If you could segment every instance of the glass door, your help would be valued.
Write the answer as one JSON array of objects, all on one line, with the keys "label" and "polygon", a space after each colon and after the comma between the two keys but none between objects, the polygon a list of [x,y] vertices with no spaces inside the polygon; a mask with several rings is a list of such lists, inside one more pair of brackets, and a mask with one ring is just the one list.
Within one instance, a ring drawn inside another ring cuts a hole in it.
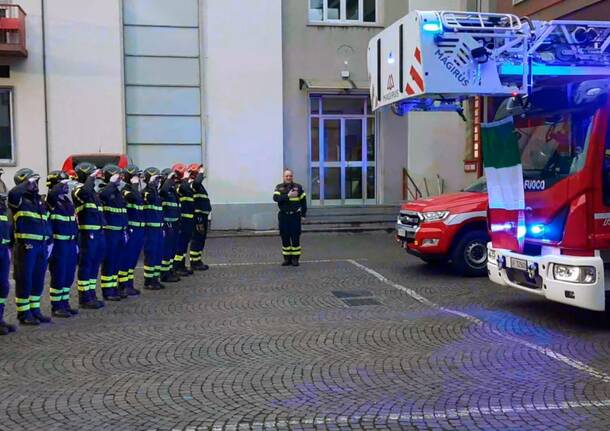
[{"label": "glass door", "polygon": [[366,97],[349,97],[327,96],[333,99],[327,106],[339,107],[340,111],[348,111],[342,115],[325,114],[322,97],[312,97],[312,104],[316,103],[318,107],[312,106],[312,114],[319,113],[310,117],[310,171],[312,204],[328,206],[376,204],[375,132],[375,121],[373,116],[367,112]]}]

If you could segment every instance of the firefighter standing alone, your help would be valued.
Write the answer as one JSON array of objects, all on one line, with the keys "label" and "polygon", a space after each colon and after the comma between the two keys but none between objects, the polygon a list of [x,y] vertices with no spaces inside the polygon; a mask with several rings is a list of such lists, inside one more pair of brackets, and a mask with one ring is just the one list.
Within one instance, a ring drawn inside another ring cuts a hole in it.
[{"label": "firefighter standing alone", "polygon": [[293,182],[293,171],[286,169],[283,175],[283,183],[277,185],[274,192],[273,199],[278,205],[279,210],[278,215],[278,221],[282,245],[282,252],[284,260],[281,266],[299,266],[299,259],[301,255],[300,234],[301,236],[301,219],[305,218],[307,210],[306,196],[303,187],[299,184]]}]

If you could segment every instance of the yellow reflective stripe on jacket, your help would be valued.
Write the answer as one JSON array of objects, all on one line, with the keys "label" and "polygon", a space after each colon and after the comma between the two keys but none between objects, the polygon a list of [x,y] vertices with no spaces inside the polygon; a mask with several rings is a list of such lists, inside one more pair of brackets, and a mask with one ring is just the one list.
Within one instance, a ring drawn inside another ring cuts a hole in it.
[{"label": "yellow reflective stripe on jacket", "polygon": [[200,198],[207,199],[208,197],[208,195],[206,194],[194,194],[193,198]]},{"label": "yellow reflective stripe on jacket", "polygon": [[146,223],[146,226],[149,227],[161,227],[162,225],[162,223],[154,222],[150,222]]},{"label": "yellow reflective stripe on jacket", "polygon": [[144,227],[145,225],[145,223],[143,222],[132,221],[128,221],[128,225],[134,227]]},{"label": "yellow reflective stripe on jacket", "polygon": [[300,202],[301,199],[299,197],[291,198],[293,197],[289,198],[289,201],[294,202]]},{"label": "yellow reflective stripe on jacket", "polygon": [[103,229],[107,230],[118,231],[123,230],[124,228],[120,226],[105,225],[104,227],[103,225]]},{"label": "yellow reflective stripe on jacket", "polygon": [[129,203],[125,206],[129,209],[142,210],[144,209],[144,205],[129,204]]},{"label": "yellow reflective stripe on jacket", "polygon": [[82,230],[100,230],[102,227],[99,225],[79,225],[79,229]]},{"label": "yellow reflective stripe on jacket", "polygon": [[185,213],[186,214],[181,214],[181,217],[190,219],[194,218],[194,215],[193,214]]},{"label": "yellow reflective stripe on jacket", "polygon": [[76,239],[76,236],[72,235],[67,235],[53,234],[53,238],[56,240],[72,240]]},{"label": "yellow reflective stripe on jacket", "polygon": [[183,196],[185,197],[180,197],[179,199],[182,203],[182,201],[189,202],[193,202],[195,198],[191,197]]},{"label": "yellow reflective stripe on jacket", "polygon": [[177,207],[180,205],[176,202],[162,202],[162,206]]},{"label": "yellow reflective stripe on jacket", "polygon": [[275,190],[274,195],[278,195],[278,196],[282,194],[278,191],[276,191]]},{"label": "yellow reflective stripe on jacket", "polygon": [[76,212],[78,213],[85,209],[92,209],[99,210],[98,206],[94,203],[86,203],[82,205],[81,205],[76,208]]},{"label": "yellow reflective stripe on jacket", "polygon": [[175,222],[179,220],[179,218],[175,217],[176,218],[165,217],[164,220],[166,222]]},{"label": "yellow reflective stripe on jacket", "polygon": [[126,212],[126,208],[119,208],[107,206],[104,206],[103,209],[105,212],[116,213],[121,214]]},{"label": "yellow reflective stripe on jacket", "polygon": [[2,239],[1,244],[3,245],[10,244],[10,240],[8,239]]},{"label": "yellow reflective stripe on jacket", "polygon": [[75,216],[67,216],[56,214],[51,214],[50,218],[51,220],[55,220],[67,222],[72,222],[76,220]]},{"label": "yellow reflective stripe on jacket", "polygon": [[15,238],[18,239],[27,239],[41,241],[46,239],[46,237],[42,235],[33,234],[21,233],[15,233]]},{"label": "yellow reflective stripe on jacket", "polygon": [[8,216],[6,215],[0,215],[0,221],[8,221]]},{"label": "yellow reflective stripe on jacket", "polygon": [[304,199],[306,196],[305,192],[304,194],[303,192],[299,197],[299,199]]},{"label": "yellow reflective stripe on jacket", "polygon": [[163,208],[159,206],[151,205],[146,205],[145,204],[144,209],[158,211],[163,211]]},{"label": "yellow reflective stripe on jacket", "polygon": [[14,220],[16,220],[22,217],[27,217],[42,220],[46,220],[48,217],[48,215],[42,215],[38,213],[30,211],[17,211],[14,216]]}]

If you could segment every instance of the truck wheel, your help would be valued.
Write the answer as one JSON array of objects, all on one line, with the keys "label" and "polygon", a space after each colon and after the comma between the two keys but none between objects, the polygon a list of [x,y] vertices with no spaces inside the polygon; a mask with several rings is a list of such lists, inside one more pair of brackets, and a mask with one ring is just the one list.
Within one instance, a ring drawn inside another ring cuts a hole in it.
[{"label": "truck wheel", "polygon": [[472,231],[464,234],[456,245],[451,255],[452,265],[457,272],[461,275],[470,276],[483,276],[487,274],[487,245],[489,238],[485,232],[477,231]]}]

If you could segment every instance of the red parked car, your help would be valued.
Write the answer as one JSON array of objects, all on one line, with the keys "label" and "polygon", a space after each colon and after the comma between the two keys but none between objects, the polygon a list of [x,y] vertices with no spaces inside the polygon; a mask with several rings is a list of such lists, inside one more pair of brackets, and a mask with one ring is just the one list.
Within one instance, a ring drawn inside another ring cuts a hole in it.
[{"label": "red parked car", "polygon": [[408,253],[416,256],[427,262],[450,262],[458,273],[468,276],[480,276],[487,275],[487,243],[489,239],[486,220],[488,203],[485,177],[482,177],[463,191],[409,202],[402,205],[396,226],[397,238]]},{"label": "red parked car", "polygon": [[116,165],[121,168],[125,168],[129,164],[129,160],[127,156],[123,154],[101,153],[92,153],[90,154],[78,154],[70,155],[64,162],[62,169],[65,172],[73,171],[75,166],[82,162],[89,162],[95,165],[96,167],[101,168],[107,164],[111,163]]}]

